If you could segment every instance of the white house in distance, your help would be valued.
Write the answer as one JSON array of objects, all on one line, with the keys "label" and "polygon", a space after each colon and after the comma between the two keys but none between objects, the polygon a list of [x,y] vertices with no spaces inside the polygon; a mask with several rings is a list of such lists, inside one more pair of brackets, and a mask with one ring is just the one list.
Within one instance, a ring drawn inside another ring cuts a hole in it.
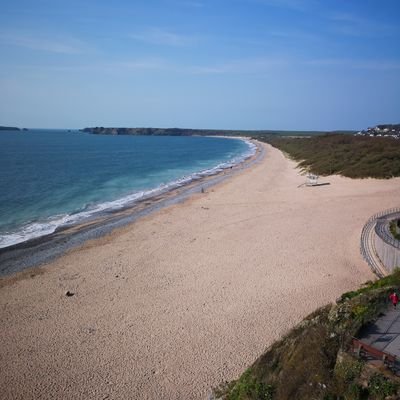
[{"label": "white house in distance", "polygon": [[384,137],[390,137],[396,139],[400,139],[400,124],[388,124],[386,125],[378,125],[374,127],[369,127],[365,130],[360,131],[355,134],[357,136]]}]

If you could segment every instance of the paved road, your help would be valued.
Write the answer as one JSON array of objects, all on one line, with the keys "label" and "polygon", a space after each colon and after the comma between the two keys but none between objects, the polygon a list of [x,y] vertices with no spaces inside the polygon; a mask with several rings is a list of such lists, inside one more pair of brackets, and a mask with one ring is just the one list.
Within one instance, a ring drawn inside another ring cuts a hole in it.
[{"label": "paved road", "polygon": [[372,346],[377,349],[394,355],[400,359],[400,303],[395,310],[391,304],[388,308],[375,322],[364,327],[358,336],[359,339],[365,343]]}]

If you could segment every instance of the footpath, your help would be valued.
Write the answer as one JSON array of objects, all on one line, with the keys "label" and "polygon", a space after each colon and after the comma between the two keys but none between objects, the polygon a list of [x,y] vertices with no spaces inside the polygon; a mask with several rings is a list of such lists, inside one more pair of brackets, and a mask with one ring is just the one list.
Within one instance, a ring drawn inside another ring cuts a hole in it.
[{"label": "footpath", "polygon": [[387,309],[375,322],[364,327],[358,336],[358,339],[364,343],[380,351],[396,356],[396,364],[398,364],[400,360],[400,303],[395,310],[391,304]]}]

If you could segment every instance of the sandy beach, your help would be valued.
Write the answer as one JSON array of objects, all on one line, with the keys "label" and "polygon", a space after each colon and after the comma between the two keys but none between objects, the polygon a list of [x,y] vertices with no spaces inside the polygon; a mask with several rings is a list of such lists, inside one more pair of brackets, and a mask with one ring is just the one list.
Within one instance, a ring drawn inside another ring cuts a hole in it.
[{"label": "sandy beach", "polygon": [[0,279],[0,365],[0,392],[3,399],[206,399],[212,386],[237,377],[273,342],[316,308],[333,301],[345,291],[351,290],[374,277],[359,253],[360,232],[367,219],[376,212],[399,205],[400,178],[388,180],[356,180],[335,176],[321,179],[331,185],[297,188],[306,180],[292,162],[276,149],[264,144],[267,150],[263,161],[180,204],[167,207],[99,239],[89,241],[47,265]]}]

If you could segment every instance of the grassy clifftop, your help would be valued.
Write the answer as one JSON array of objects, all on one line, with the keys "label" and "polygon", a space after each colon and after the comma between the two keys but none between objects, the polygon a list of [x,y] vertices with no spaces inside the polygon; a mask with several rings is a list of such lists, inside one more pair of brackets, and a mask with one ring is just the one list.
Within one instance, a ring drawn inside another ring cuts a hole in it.
[{"label": "grassy clifftop", "polygon": [[267,142],[286,153],[292,158],[299,162],[299,167],[303,168],[320,175],[340,174],[352,178],[364,178],[368,177],[379,178],[388,178],[400,176],[400,141],[392,138],[376,137],[366,137],[338,134],[332,134],[303,138],[287,138],[265,135],[256,137],[256,139]]},{"label": "grassy clifftop", "polygon": [[215,392],[216,398],[227,400],[285,400],[289,399],[308,400],[312,399],[331,400],[347,399],[345,400],[400,398],[399,383],[398,378],[380,371],[347,353],[352,338],[364,324],[375,319],[387,305],[387,299],[391,289],[400,287],[400,271],[396,271],[393,275],[366,285],[358,291],[346,293],[333,305],[329,305],[314,312],[281,340],[273,344],[238,380],[221,385]]}]

